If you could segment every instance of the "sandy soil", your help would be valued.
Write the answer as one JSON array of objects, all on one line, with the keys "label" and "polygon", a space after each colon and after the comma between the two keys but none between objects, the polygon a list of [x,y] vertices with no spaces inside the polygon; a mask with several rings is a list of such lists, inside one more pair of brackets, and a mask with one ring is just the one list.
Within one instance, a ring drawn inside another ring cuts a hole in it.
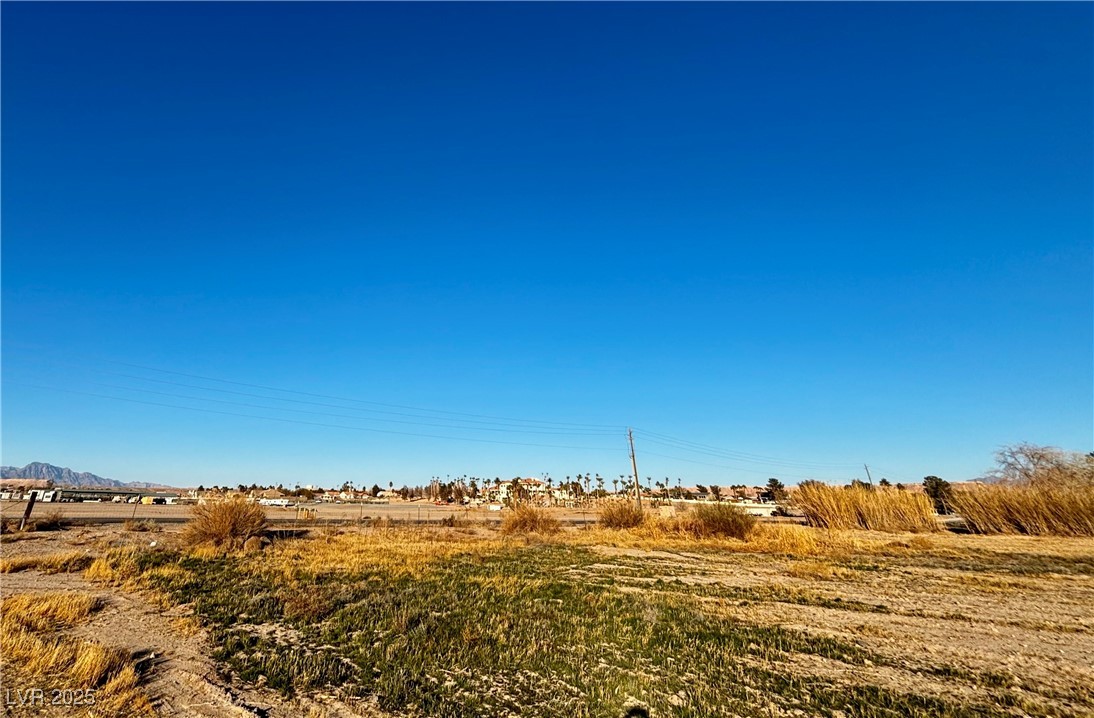
[{"label": "sandy soil", "polygon": [[[729,602],[721,607],[727,617],[764,625],[776,625],[849,641],[889,659],[887,665],[856,668],[810,655],[795,654],[800,672],[949,697],[963,691],[968,698],[990,699],[991,686],[975,684],[1000,680],[1037,703],[1084,715],[1094,714],[1094,575],[1067,572],[1072,561],[1082,561],[1094,568],[1094,540],[938,535],[930,539],[937,547],[929,551],[873,557],[857,556],[845,561],[733,554],[721,556],[602,547],[604,555],[629,557],[650,574],[638,584],[662,579],[773,591],[788,595],[836,598],[846,603],[860,602],[859,610],[778,600]],[[962,673],[968,685],[930,672],[944,665]],[[978,556],[987,551],[989,555],[962,568],[964,554]]]}]

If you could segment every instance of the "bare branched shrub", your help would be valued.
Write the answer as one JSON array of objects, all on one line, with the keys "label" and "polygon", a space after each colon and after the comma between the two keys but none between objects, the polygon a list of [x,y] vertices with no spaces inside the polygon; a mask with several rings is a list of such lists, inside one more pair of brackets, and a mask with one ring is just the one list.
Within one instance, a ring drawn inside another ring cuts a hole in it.
[{"label": "bare branched shrub", "polygon": [[990,472],[986,478],[999,482],[1021,485],[1043,485],[1055,488],[1066,486],[1094,486],[1094,455],[1063,451],[1055,447],[1034,445],[1023,443],[1001,448],[996,454],[997,467]]},{"label": "bare branched shrub", "polygon": [[605,528],[618,529],[627,529],[636,527],[642,524],[647,518],[646,513],[634,503],[628,500],[608,502],[599,512],[598,523]]},{"label": "bare branched shrub", "polygon": [[261,506],[238,499],[203,504],[194,507],[191,518],[184,530],[184,538],[188,544],[194,546],[209,544],[219,547],[239,547],[249,538],[262,534],[267,526],[265,510]]},{"label": "bare branched shrub", "polygon": [[964,518],[970,531],[977,533],[1013,533],[1035,535],[1094,536],[1094,456],[1028,444],[1002,448],[996,455],[998,467],[988,474],[995,483],[954,491],[951,499],[954,510]]},{"label": "bare branched shrub", "polygon": [[545,509],[538,508],[522,503],[517,503],[514,508],[513,512],[506,517],[501,526],[501,533],[506,534],[517,534],[534,533],[549,534],[558,532],[560,528],[559,521],[548,513]]}]

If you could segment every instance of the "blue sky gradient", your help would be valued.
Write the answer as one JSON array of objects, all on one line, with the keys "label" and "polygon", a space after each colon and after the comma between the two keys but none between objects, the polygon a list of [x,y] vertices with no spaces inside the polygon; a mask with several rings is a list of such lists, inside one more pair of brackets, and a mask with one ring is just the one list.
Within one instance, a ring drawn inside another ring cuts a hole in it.
[{"label": "blue sky gradient", "polygon": [[3,463],[42,460],[117,478],[178,484],[427,482],[432,475],[628,474],[624,426],[720,448],[706,453],[639,431],[640,473],[700,483],[859,477],[863,461],[895,480],[977,477],[1000,445],[1028,441],[1087,451],[1094,447],[1093,5],[1087,4],[54,4],[3,4]]}]

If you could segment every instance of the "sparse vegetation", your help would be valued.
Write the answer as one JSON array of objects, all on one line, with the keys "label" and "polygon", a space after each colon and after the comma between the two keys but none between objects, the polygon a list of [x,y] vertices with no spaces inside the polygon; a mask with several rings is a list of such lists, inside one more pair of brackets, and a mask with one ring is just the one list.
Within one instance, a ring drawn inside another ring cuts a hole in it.
[{"label": "sparse vegetation", "polygon": [[[973,585],[947,579],[949,589],[984,596],[1056,574],[1094,575],[1094,563],[1085,553],[1038,555],[1023,551],[1010,554],[976,549],[978,537],[887,535],[739,521],[731,506],[709,505],[715,514],[692,511],[671,518],[650,516],[630,529],[597,528],[540,533],[536,541],[463,528],[361,528],[277,541],[261,553],[227,552],[209,542],[183,552],[165,548],[109,548],[84,574],[100,584],[123,587],[193,611],[186,630],[208,630],[216,660],[246,684],[262,684],[288,696],[324,692],[404,716],[583,716],[620,715],[629,696],[649,706],[652,714],[697,718],[781,714],[881,716],[1001,716],[1017,705],[1028,715],[1075,715],[1061,705],[1094,706],[1094,694],[1084,688],[1012,688],[1010,674],[993,677],[990,665],[966,666],[903,650],[898,660],[871,640],[901,631],[877,617],[890,615],[971,625],[970,611],[936,610],[933,600],[918,605],[876,590],[916,568],[916,583],[931,571],[983,577]],[[1007,627],[1069,635],[1094,629],[1006,615]],[[785,627],[788,606],[811,612],[802,629]],[[74,604],[75,618],[47,615],[40,625],[70,626],[86,609]],[[851,627],[812,631],[812,621],[834,617]],[[867,665],[881,666],[897,680],[875,682]]]},{"label": "sparse vegetation", "polygon": [[266,513],[262,506],[236,499],[202,504],[194,507],[191,520],[185,527],[184,540],[193,547],[204,544],[231,549],[241,547],[248,538],[260,535],[266,530],[267,522]]},{"label": "sparse vegetation", "polygon": [[847,487],[833,486],[814,481],[802,482],[794,496],[794,503],[804,514],[809,525],[822,528],[843,530],[857,528],[890,532],[912,532],[935,531],[939,528],[930,499],[924,494],[890,488],[874,488],[860,484]]},{"label": "sparse vegetation", "polygon": [[135,532],[155,532],[160,530],[159,526],[154,520],[146,519],[127,519],[123,525],[124,531]]},{"label": "sparse vegetation", "polygon": [[[324,689],[375,701],[380,709],[410,715],[492,716],[502,714],[548,716],[621,715],[627,700],[642,700],[654,715],[745,716],[801,710],[810,715],[907,716],[983,716],[1000,714],[989,706],[860,683],[834,683],[820,676],[788,675],[785,661],[796,654],[837,666],[888,665],[888,658],[842,640],[743,620],[734,607],[742,602],[783,602],[868,615],[889,610],[875,605],[835,599],[806,590],[659,582],[657,590],[635,591],[657,576],[642,559],[612,559],[561,539],[531,544],[462,537],[452,532],[388,531],[278,544],[260,559],[240,554],[198,557],[162,552],[156,557],[116,554],[109,560],[142,567],[138,581],[192,607],[213,633],[218,658],[245,682],[263,681],[286,694]],[[816,570],[835,580],[853,570],[819,563]],[[283,625],[281,632],[257,631],[256,626]],[[608,574],[593,569],[607,563],[614,569]]]}]

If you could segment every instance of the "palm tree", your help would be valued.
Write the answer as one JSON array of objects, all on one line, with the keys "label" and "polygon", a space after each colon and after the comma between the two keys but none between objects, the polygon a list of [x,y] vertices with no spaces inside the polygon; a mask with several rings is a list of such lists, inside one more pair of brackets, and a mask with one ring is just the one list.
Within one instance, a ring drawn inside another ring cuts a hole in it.
[{"label": "palm tree", "polygon": [[613,494],[618,494],[618,486],[619,480],[617,479],[613,479]]}]

